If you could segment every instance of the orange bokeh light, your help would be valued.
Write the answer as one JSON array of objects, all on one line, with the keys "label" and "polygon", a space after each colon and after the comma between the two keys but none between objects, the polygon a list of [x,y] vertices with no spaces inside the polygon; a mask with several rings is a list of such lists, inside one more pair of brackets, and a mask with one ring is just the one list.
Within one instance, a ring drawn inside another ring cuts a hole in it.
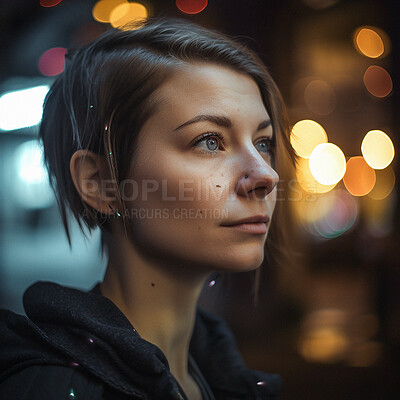
[{"label": "orange bokeh light", "polygon": [[368,57],[372,58],[376,58],[382,55],[385,49],[383,41],[381,37],[374,29],[368,28],[361,28],[355,35],[354,39],[356,47],[360,53]]},{"label": "orange bokeh light", "polygon": [[358,156],[352,157],[347,161],[346,172],[343,178],[343,182],[347,190],[354,196],[363,196],[369,193],[373,188],[375,184],[376,180],[376,175],[374,169],[370,167],[362,156]]},{"label": "orange bokeh light", "polygon": [[127,0],[101,0],[96,3],[93,8],[92,11],[93,18],[99,22],[106,23],[110,22],[110,16],[112,12],[118,5],[126,3],[127,5]]}]

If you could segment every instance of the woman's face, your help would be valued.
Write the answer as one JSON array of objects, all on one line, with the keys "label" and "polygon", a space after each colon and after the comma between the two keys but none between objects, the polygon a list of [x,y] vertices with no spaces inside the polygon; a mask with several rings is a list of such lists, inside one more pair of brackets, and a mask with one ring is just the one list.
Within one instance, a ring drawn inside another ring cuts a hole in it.
[{"label": "woman's face", "polygon": [[[256,215],[272,216],[276,200],[276,187],[279,177],[273,167],[268,138],[272,138],[273,131],[257,85],[249,76],[215,64],[199,62],[178,72],[158,89],[155,95],[164,100],[158,110],[145,124],[139,134],[137,156],[134,161],[129,180],[125,181],[123,193],[134,234],[133,245],[145,248],[147,253],[161,256],[179,266],[204,269],[208,271],[217,270],[238,272],[255,269],[263,262],[264,247],[270,222],[266,224],[266,233],[255,233],[223,225]],[[188,123],[197,118],[198,122]],[[211,135],[202,139],[203,134]]]}]

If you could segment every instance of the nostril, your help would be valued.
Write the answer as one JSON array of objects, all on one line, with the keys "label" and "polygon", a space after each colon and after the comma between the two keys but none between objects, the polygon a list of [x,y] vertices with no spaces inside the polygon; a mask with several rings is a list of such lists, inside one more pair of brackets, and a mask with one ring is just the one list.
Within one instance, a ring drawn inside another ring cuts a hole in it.
[{"label": "nostril", "polygon": [[259,199],[264,199],[268,193],[268,191],[266,187],[265,186],[259,187],[257,187],[251,190],[249,193],[250,196]]}]

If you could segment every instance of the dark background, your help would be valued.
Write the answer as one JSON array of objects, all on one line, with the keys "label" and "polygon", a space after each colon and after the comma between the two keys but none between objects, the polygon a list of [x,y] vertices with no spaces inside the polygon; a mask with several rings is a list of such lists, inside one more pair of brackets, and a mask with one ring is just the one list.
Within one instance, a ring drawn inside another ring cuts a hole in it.
[{"label": "dark background", "polygon": [[[283,381],[281,399],[399,399],[400,317],[400,217],[398,203],[399,187],[396,183],[378,232],[371,230],[369,210],[360,198],[356,222],[351,229],[332,239],[317,238],[295,218],[282,227],[292,234],[292,261],[285,264],[270,263],[263,271],[258,307],[252,305],[253,275],[248,273],[217,279],[214,286],[204,288],[200,302],[226,318],[236,336],[239,347],[249,367],[281,374]],[[193,16],[178,11],[174,1],[154,0],[142,3],[151,6],[152,14],[185,18],[236,37],[259,54],[279,86],[287,104],[292,124],[301,119],[315,119],[326,128],[330,141],[339,145],[347,156],[360,155],[359,144],[369,129],[384,129],[398,149],[400,97],[397,89],[400,77],[399,58],[399,10],[397,1],[359,0],[287,0],[210,0],[205,10]],[[86,290],[103,277],[105,262],[99,255],[99,234],[86,242],[73,224],[73,249],[69,250],[55,202],[43,207],[29,208],[14,200],[16,181],[15,152],[19,145],[36,137],[38,128],[27,128],[14,131],[0,131],[0,273],[0,305],[23,313],[21,296],[27,286],[39,279],[54,281]],[[10,90],[51,82],[53,78],[41,76],[37,64],[42,53],[53,47],[70,47],[89,42],[110,27],[92,20],[91,10],[96,1],[64,0],[53,8],[40,7],[39,1],[0,0],[0,95]],[[309,76],[329,81],[336,73],[347,74],[362,84],[362,73],[371,64],[384,66],[391,76],[394,88],[388,98],[378,99],[368,94],[361,84],[358,91],[338,98],[338,108],[329,115],[319,116],[309,110],[296,94],[296,81]],[[374,60],[363,56],[355,51],[352,41],[353,30],[364,25],[372,25],[384,30],[391,40],[391,51],[385,58]],[[340,109],[340,101],[358,104],[352,111]],[[396,154],[392,166],[398,179],[399,168]]]}]

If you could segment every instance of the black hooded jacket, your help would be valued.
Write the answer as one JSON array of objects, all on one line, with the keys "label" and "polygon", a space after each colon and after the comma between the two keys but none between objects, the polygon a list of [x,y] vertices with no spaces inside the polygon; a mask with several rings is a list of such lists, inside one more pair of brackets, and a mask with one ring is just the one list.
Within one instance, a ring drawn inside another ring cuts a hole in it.
[{"label": "black hooded jacket", "polygon": [[[8,310],[0,309],[0,399],[39,400],[68,399],[82,400],[175,399],[188,399],[179,384],[170,372],[167,359],[159,347],[141,338],[124,315],[115,304],[101,294],[98,284],[89,293],[48,282],[38,282],[28,288],[23,299],[27,317],[16,314]],[[189,356],[195,363],[211,389],[216,400],[253,399],[277,399],[281,384],[281,376],[247,368],[237,348],[233,334],[223,319],[197,306],[195,324],[189,348]]]}]

